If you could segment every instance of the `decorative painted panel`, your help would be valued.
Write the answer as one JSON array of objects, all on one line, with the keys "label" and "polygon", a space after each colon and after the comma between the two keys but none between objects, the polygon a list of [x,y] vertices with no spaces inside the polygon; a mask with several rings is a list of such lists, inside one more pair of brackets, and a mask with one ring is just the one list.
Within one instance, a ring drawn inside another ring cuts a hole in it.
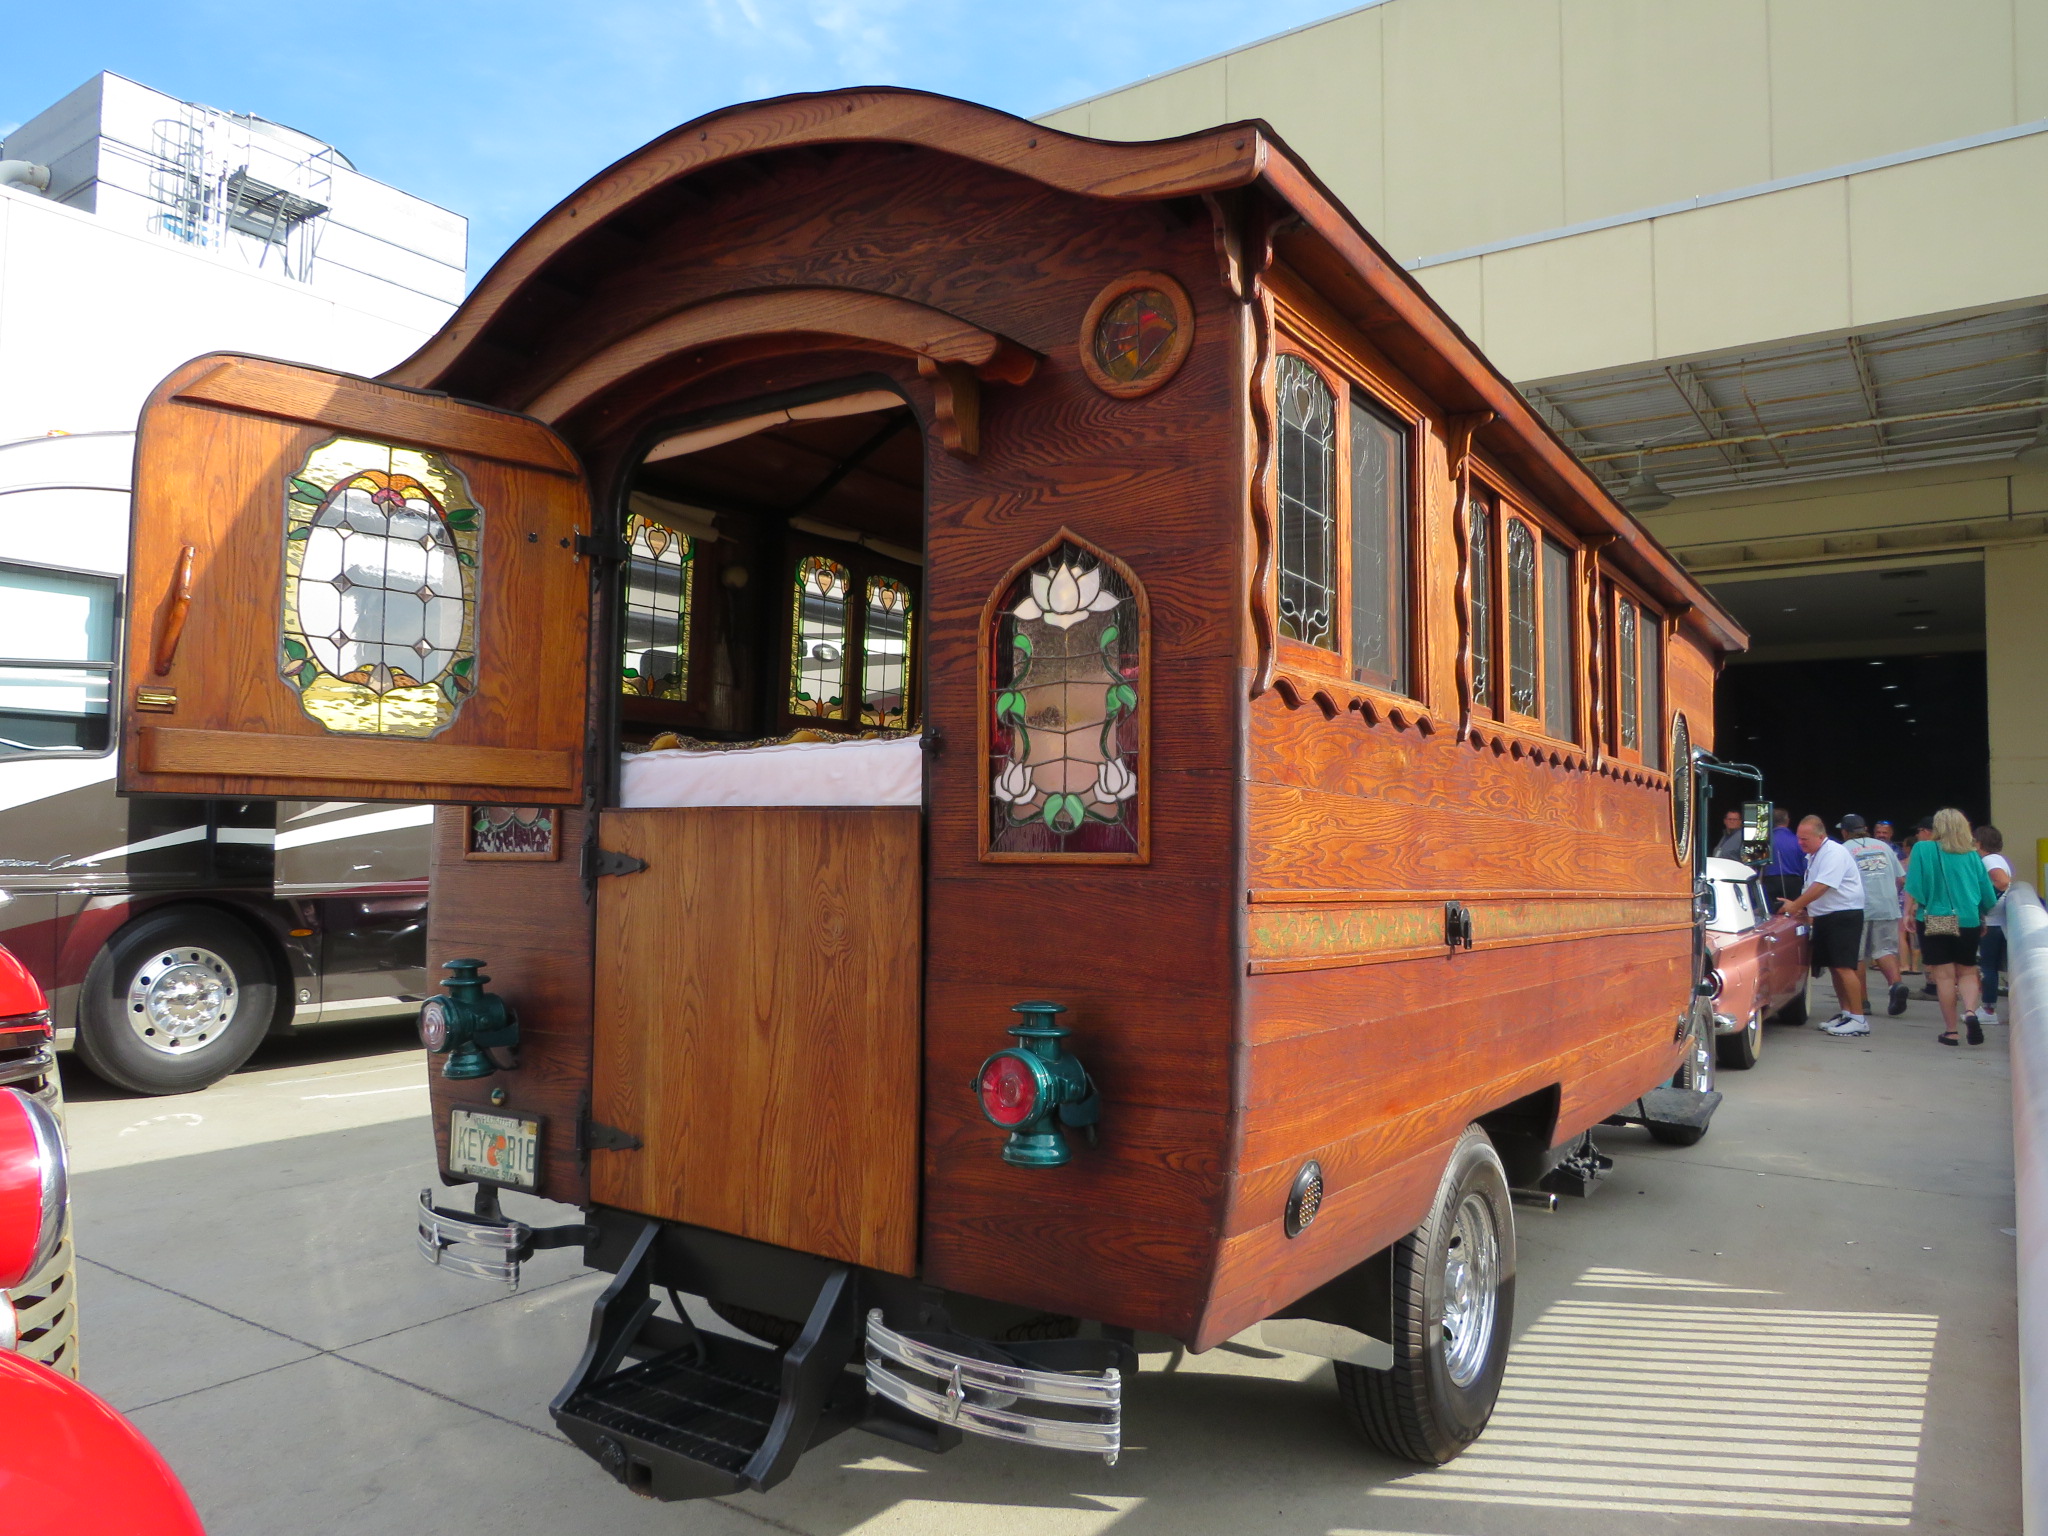
[{"label": "decorative painted panel", "polygon": [[470,806],[464,856],[471,859],[554,860],[560,856],[556,838],[558,811],[552,807]]},{"label": "decorative painted panel", "polygon": [[991,606],[984,642],[984,678],[988,689],[986,857],[1048,856],[1136,863],[1146,857],[1146,616],[1142,590],[1122,563],[1065,535],[1013,573]]},{"label": "decorative painted panel", "polygon": [[342,435],[316,446],[287,482],[280,674],[298,694],[303,712],[332,732],[426,738],[449,726],[476,685],[477,574],[483,514],[462,475],[440,454]]}]

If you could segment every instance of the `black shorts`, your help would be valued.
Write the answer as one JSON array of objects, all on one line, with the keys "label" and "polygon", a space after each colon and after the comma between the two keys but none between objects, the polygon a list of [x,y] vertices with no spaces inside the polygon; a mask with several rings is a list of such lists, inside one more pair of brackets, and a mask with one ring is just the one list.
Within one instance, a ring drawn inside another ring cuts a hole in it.
[{"label": "black shorts", "polygon": [[1916,922],[1924,965],[1948,965],[1973,966],[1978,963],[1978,949],[1982,931],[1981,927],[1962,928],[1957,934],[1931,934],[1927,932],[1925,920]]},{"label": "black shorts", "polygon": [[1861,963],[1861,946],[1864,915],[1859,909],[1816,915],[1811,918],[1811,973],[1817,977],[1826,969],[1857,969]]}]

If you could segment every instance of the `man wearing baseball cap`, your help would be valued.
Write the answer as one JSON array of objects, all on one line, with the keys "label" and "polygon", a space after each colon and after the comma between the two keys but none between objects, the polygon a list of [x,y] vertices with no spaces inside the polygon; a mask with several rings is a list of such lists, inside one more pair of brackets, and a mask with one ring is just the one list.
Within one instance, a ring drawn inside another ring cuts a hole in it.
[{"label": "man wearing baseball cap", "polygon": [[1838,827],[1844,847],[1855,861],[1862,876],[1865,919],[1862,932],[1860,965],[1864,969],[1874,962],[1889,984],[1888,1014],[1894,1016],[1904,1013],[1910,992],[1903,981],[1898,958],[1900,895],[1906,873],[1890,845],[1869,835],[1864,818],[1852,812],[1843,816]]}]

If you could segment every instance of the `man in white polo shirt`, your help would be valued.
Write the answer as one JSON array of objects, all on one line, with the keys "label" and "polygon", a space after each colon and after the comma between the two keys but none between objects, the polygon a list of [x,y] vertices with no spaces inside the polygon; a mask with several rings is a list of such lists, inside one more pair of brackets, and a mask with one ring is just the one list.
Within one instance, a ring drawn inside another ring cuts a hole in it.
[{"label": "man in white polo shirt", "polygon": [[1828,838],[1824,822],[1817,816],[1808,816],[1798,825],[1797,840],[1806,857],[1805,886],[1799,895],[1783,903],[1783,911],[1810,919],[1813,975],[1818,976],[1824,968],[1831,974],[1840,1012],[1819,1027],[1838,1038],[1869,1035],[1862,969],[1861,945],[1865,901],[1862,877],[1856,861],[1843,845]]}]

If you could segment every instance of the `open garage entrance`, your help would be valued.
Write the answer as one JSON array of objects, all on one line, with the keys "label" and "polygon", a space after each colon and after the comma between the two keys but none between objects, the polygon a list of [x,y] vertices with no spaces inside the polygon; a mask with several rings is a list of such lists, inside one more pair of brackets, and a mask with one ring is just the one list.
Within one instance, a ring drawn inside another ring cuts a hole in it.
[{"label": "open garage entrance", "polygon": [[1989,817],[1989,745],[1986,700],[1982,556],[1969,552],[1849,566],[1781,570],[1710,580],[1715,595],[1751,632],[1754,649],[1728,666],[1717,693],[1716,741],[1721,756],[1754,764],[1764,772],[1767,795],[1796,816],[1818,812],[1832,825],[1847,811],[1892,820],[1904,836],[1914,821],[1939,807],[1953,804],[1979,823]]}]

